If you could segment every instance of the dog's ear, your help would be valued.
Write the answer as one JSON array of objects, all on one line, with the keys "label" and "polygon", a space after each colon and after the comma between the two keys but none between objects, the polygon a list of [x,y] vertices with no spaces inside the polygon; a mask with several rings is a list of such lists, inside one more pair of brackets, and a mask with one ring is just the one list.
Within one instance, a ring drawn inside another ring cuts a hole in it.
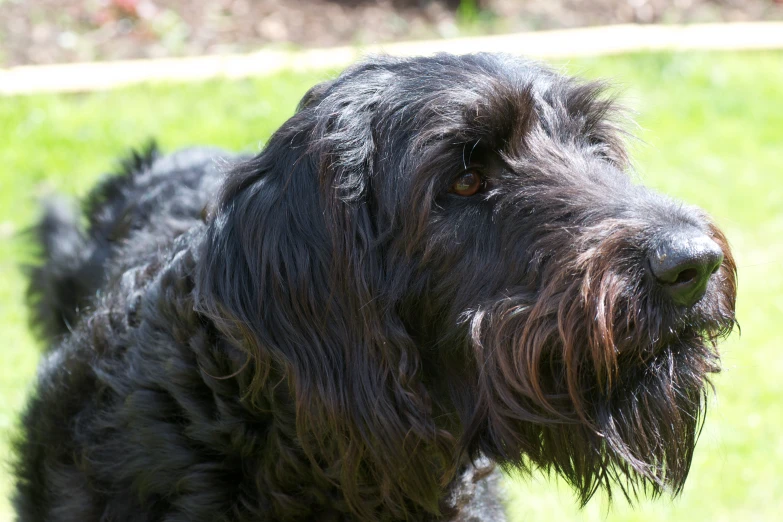
[{"label": "dog's ear", "polygon": [[[372,198],[367,192],[372,139],[368,122],[358,121],[348,130],[344,121],[321,122],[317,112],[304,100],[302,109],[273,136],[264,152],[236,168],[227,179],[215,217],[210,224],[199,264],[197,305],[247,357],[247,366],[236,371],[250,408],[273,417],[270,433],[280,429],[289,439],[295,433],[304,455],[287,449],[276,457],[298,470],[298,476],[312,472],[322,484],[338,484],[352,510],[369,521],[381,507],[401,519],[409,518],[412,507],[436,513],[438,494],[451,469],[452,438],[434,425],[429,396],[420,379],[420,358],[415,345],[395,310],[395,304],[386,289],[384,246],[377,233]],[[343,140],[349,131],[356,133],[350,143]]]}]

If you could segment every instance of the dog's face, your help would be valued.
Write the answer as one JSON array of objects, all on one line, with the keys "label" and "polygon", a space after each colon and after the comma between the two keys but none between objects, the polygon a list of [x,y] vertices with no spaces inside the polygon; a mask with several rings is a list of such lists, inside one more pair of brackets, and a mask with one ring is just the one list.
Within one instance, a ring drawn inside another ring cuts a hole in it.
[{"label": "dog's face", "polygon": [[[212,269],[202,281],[218,304],[204,306],[257,362],[254,389],[260,403],[270,399],[263,383],[274,372],[288,378],[302,424],[296,427],[307,448],[306,429],[331,431],[350,471],[367,480],[396,482],[402,496],[424,504],[428,483],[442,479],[458,454],[483,454],[512,467],[538,466],[554,469],[574,485],[584,500],[613,480],[630,496],[641,486],[680,488],[686,477],[701,420],[708,374],[720,369],[715,341],[734,325],[735,269],[725,238],[703,213],[652,192],[631,180],[614,106],[598,86],[570,80],[529,62],[503,56],[481,55],[410,60],[376,59],[308,92],[297,114],[272,138],[265,152],[233,173],[212,226],[210,244],[231,270]],[[367,461],[381,471],[366,476]]]}]

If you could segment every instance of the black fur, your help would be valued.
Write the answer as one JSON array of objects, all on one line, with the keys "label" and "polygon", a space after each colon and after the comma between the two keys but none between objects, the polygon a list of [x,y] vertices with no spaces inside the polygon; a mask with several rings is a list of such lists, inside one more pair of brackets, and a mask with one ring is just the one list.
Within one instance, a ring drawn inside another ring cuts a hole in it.
[{"label": "black fur", "polygon": [[[241,159],[213,149],[191,149],[162,157],[152,148],[128,161],[123,172],[98,186],[86,202],[87,228],[53,206],[38,229],[45,261],[31,272],[37,324],[48,339],[63,339],[44,359],[18,444],[16,508],[22,521],[282,521],[503,520],[491,461],[512,469],[544,468],[562,474],[585,501],[598,489],[617,487],[630,498],[643,491],[679,490],[686,478],[700,424],[708,375],[720,368],[714,341],[734,326],[734,266],[723,236],[701,211],[673,202],[631,182],[614,104],[598,86],[563,77],[537,64],[498,54],[408,59],[376,58],[352,67],[335,80],[314,87],[258,156]],[[700,302],[688,308],[673,305],[651,279],[644,260],[664,230],[694,227],[719,243],[726,257]],[[454,180],[468,172],[482,181],[475,195],[459,195]]]}]

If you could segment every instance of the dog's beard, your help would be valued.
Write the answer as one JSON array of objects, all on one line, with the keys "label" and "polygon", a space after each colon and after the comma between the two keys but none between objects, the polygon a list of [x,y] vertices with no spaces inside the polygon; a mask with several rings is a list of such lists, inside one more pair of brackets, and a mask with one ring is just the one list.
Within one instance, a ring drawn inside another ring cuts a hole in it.
[{"label": "dog's beard", "polygon": [[475,417],[467,425],[464,442],[510,468],[553,470],[567,480],[585,503],[601,487],[611,495],[615,486],[630,500],[645,491],[655,496],[664,491],[679,493],[687,477],[706,408],[709,375],[721,370],[716,342],[734,327],[735,267],[723,235],[713,228],[713,237],[725,251],[725,259],[702,301],[686,312],[665,304],[647,285],[635,259],[617,263],[627,255],[630,233],[627,226],[603,234],[569,259],[550,262],[540,275],[544,283],[536,294],[513,294],[466,314],[471,343],[476,354],[479,397]]}]

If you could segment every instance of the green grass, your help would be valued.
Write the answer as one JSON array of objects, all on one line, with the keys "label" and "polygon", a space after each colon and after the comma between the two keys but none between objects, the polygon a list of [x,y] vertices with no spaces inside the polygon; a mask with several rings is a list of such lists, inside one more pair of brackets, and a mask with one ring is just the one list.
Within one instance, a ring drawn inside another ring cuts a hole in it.
[{"label": "green grass", "polygon": [[[631,510],[624,501],[616,501],[610,509],[600,496],[579,512],[572,494],[561,482],[537,475],[531,480],[509,481],[511,520],[561,521],[566,520],[710,520],[714,521],[779,520],[783,509],[783,420],[780,389],[783,376],[783,215],[783,107],[779,96],[783,83],[783,53],[645,54],[575,61],[565,65],[569,71],[592,77],[608,77],[622,87],[622,99],[638,112],[636,134],[643,139],[633,147],[639,174],[647,184],[707,209],[723,227],[733,245],[739,268],[738,314],[743,336],[734,335],[722,346],[725,370],[716,380],[717,391],[685,490],[677,500],[644,501]],[[304,75],[286,74],[264,80],[136,87],[102,94],[0,98],[0,282],[0,326],[5,344],[0,350],[0,460],[8,460],[7,436],[30,385],[37,358],[36,346],[27,329],[22,277],[16,266],[28,256],[29,248],[14,236],[35,218],[35,196],[51,190],[83,195],[100,173],[110,169],[117,154],[151,136],[157,136],[165,149],[196,143],[211,143],[234,149],[254,150],[291,113],[299,97],[323,72]],[[8,474],[0,470],[0,521],[12,517],[4,498],[11,487]]]}]

